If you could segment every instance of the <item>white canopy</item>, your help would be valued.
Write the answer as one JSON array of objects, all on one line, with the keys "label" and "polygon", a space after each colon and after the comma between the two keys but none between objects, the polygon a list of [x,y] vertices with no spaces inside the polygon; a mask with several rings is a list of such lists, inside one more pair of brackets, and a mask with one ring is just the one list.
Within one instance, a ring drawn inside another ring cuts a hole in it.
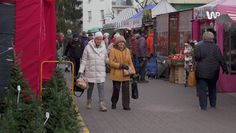
[{"label": "white canopy", "polygon": [[134,8],[129,8],[122,10],[112,21],[111,19],[111,23],[120,22],[124,20],[126,20],[130,18],[136,14],[136,12]]},{"label": "white canopy", "polygon": [[152,18],[156,17],[158,15],[164,14],[172,12],[175,12],[176,10],[173,6],[168,3],[167,0],[161,0],[152,10]]},{"label": "white canopy", "polygon": [[123,10],[112,20],[111,21],[110,23],[103,25],[103,29],[115,28],[119,28],[122,27],[123,21],[126,21],[127,20],[136,14],[136,12],[134,8],[127,8]]}]

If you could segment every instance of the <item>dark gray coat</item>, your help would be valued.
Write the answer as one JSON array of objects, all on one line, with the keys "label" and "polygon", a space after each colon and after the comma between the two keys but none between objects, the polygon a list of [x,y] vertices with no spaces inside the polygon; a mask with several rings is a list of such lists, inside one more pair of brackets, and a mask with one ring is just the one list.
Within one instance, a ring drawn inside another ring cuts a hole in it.
[{"label": "dark gray coat", "polygon": [[227,71],[226,68],[221,52],[219,48],[215,43],[206,41],[202,41],[200,42],[199,42],[194,51],[194,53],[195,59],[197,63],[196,68],[196,74],[197,78],[212,79],[213,79],[217,80],[219,76],[220,65],[224,71]]},{"label": "dark gray coat", "polygon": [[147,46],[146,41],[144,37],[139,37],[137,41],[136,50],[136,56],[139,57],[147,57]]}]

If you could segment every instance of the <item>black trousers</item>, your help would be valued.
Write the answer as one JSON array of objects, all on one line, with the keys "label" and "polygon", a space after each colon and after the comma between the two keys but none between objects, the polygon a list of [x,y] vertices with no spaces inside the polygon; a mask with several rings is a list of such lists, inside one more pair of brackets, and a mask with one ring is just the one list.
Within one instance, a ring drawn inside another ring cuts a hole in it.
[{"label": "black trousers", "polygon": [[80,58],[75,58],[71,57],[70,59],[74,64],[74,76],[77,76],[78,74],[78,73],[80,66]]},{"label": "black trousers", "polygon": [[111,101],[113,105],[116,105],[119,99],[120,86],[121,88],[122,86],[122,102],[123,108],[129,108],[130,104],[130,96],[129,85],[129,81],[122,81],[124,82],[117,81],[113,81],[113,92],[112,96]]},{"label": "black trousers", "polygon": [[139,70],[140,80],[143,81],[145,80],[146,73],[147,59],[142,57],[139,57],[138,59],[139,63],[139,67],[140,65]]}]

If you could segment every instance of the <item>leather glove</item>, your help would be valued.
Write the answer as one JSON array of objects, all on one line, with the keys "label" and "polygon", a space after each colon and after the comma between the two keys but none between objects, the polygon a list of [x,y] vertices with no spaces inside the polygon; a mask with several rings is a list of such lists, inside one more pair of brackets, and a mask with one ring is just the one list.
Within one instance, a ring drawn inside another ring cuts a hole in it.
[{"label": "leather glove", "polygon": [[122,69],[129,70],[129,69],[128,65],[121,64],[120,68]]}]

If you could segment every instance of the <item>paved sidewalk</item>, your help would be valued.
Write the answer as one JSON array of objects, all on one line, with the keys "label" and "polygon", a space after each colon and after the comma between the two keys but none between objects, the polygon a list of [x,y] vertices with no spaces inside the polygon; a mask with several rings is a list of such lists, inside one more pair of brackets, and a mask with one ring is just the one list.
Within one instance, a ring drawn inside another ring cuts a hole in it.
[{"label": "paved sidewalk", "polygon": [[181,85],[174,84],[167,81],[159,80],[150,80],[150,83],[146,84],[139,84],[139,88],[140,98],[137,100],[131,99],[131,111],[123,111],[121,104],[121,96],[116,110],[111,110],[111,104],[110,100],[112,92],[112,82],[108,80],[105,86],[105,101],[108,108],[108,112],[100,112],[98,106],[97,88],[94,88],[93,99],[93,107],[90,111],[85,108],[86,100],[86,93],[81,97],[76,99],[80,112],[91,133],[236,133],[236,97],[226,94],[218,94],[218,98],[217,109],[209,109],[206,111],[200,111],[198,105],[198,99],[194,88],[185,88]]}]

